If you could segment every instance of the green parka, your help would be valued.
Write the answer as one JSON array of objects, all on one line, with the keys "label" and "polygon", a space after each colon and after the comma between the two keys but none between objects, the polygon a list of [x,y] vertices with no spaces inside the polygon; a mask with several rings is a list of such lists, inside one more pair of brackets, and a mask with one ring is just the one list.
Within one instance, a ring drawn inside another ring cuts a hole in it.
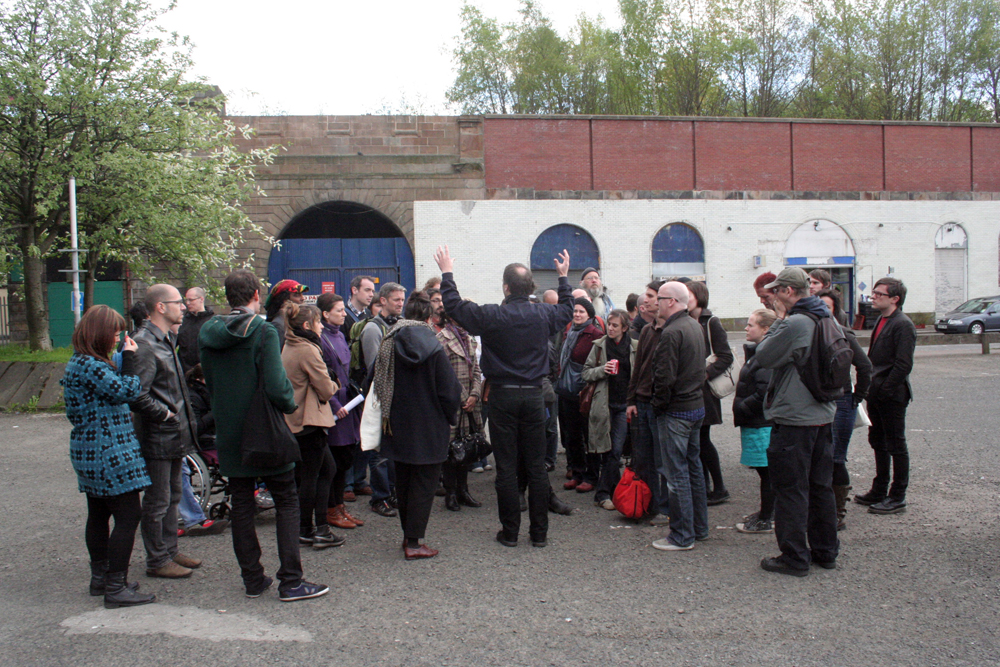
[{"label": "green parka", "polygon": [[[608,360],[607,349],[608,336],[604,336],[594,342],[581,375],[584,382],[596,382],[589,418],[589,432],[587,447],[589,453],[601,454],[611,450],[609,393],[607,375],[604,368]],[[630,359],[630,367],[635,370],[635,357],[638,344],[637,340],[631,338]]]}]

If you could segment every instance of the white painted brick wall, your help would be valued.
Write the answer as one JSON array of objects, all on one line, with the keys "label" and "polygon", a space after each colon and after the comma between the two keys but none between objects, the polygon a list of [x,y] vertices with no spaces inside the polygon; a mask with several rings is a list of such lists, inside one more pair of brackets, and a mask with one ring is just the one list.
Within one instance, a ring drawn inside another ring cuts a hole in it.
[{"label": "white painted brick wall", "polygon": [[[935,232],[945,223],[961,223],[969,237],[968,297],[998,294],[998,236],[1000,232],[1000,202],[920,201],[744,201],[688,200],[559,201],[495,200],[469,202],[419,201],[414,203],[414,244],[417,285],[439,272],[432,255],[436,246],[447,242],[456,261],[455,277],[462,296],[484,304],[502,300],[501,277],[505,264],[516,261],[529,264],[531,246],[539,234],[552,225],[567,223],[584,227],[594,238],[600,250],[603,278],[617,304],[623,304],[628,292],[642,292],[652,273],[651,244],[656,232],[671,222],[684,222],[699,230],[705,242],[706,279],[711,293],[710,308],[720,317],[746,317],[759,303],[751,285],[758,272],[782,270],[785,240],[799,224],[821,218],[839,224],[853,241],[856,255],[855,282],[866,282],[869,294],[872,284],[892,267],[908,288],[906,312],[933,312],[935,308]],[[754,270],[752,256],[763,255],[766,266]],[[579,275],[570,275],[574,287]]]}]

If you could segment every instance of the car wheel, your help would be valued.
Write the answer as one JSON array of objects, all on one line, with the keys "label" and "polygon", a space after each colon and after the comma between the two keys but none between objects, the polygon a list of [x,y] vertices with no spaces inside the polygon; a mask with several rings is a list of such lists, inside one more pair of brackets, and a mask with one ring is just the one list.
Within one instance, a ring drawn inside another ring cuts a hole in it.
[{"label": "car wheel", "polygon": [[984,325],[980,322],[975,322],[970,325],[969,329],[969,333],[974,334],[982,334],[984,331]]}]

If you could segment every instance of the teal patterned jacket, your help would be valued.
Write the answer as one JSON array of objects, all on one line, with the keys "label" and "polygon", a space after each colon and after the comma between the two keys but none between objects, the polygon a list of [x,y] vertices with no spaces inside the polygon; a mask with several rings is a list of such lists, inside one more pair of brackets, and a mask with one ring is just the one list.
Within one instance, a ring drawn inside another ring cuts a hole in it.
[{"label": "teal patterned jacket", "polygon": [[138,376],[121,374],[108,364],[91,356],[74,354],[68,363],[62,381],[67,417],[73,426],[70,438],[70,456],[73,467],[78,476],[79,490],[93,496],[110,497],[145,488],[151,484],[135,433],[128,403],[142,392]]}]

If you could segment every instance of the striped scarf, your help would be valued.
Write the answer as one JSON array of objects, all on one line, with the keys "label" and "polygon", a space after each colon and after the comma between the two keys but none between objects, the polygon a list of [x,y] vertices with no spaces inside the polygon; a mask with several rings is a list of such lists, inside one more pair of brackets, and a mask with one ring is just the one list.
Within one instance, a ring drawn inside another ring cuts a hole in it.
[{"label": "striped scarf", "polygon": [[400,329],[413,326],[425,326],[433,332],[433,328],[425,322],[401,319],[390,328],[382,338],[375,362],[373,383],[381,405],[382,417],[382,431],[391,436],[392,434],[389,424],[390,413],[394,387],[395,335]]}]

